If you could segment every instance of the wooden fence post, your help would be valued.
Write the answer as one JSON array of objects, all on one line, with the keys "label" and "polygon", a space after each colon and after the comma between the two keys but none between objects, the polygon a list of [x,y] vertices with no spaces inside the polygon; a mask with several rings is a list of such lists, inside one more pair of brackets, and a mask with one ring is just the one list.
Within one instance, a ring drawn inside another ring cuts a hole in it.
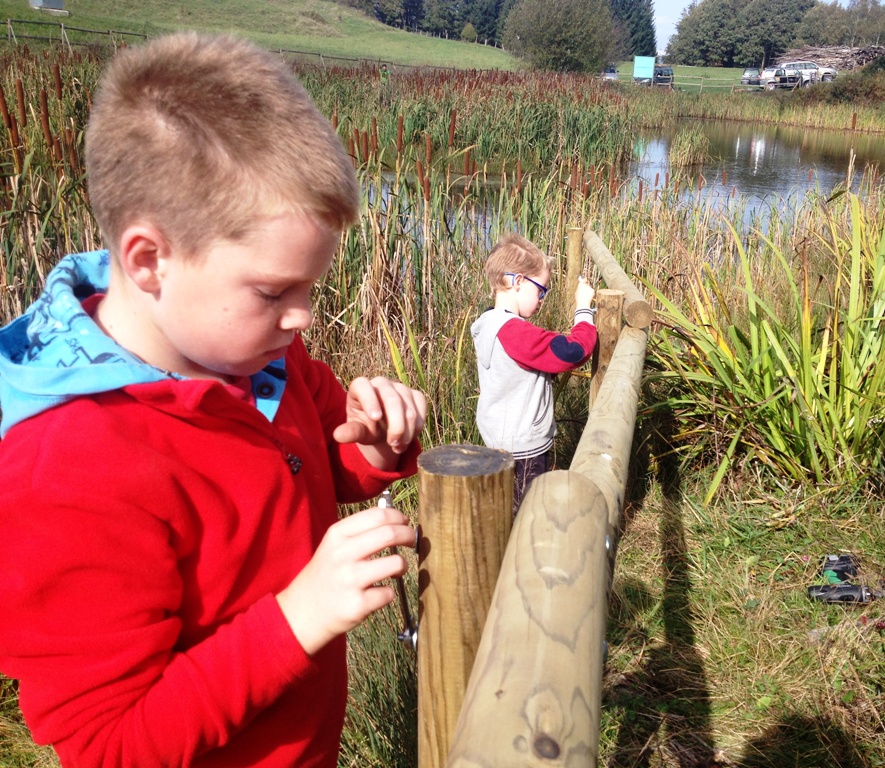
[{"label": "wooden fence post", "polygon": [[442,768],[445,763],[511,529],[514,461],[510,452],[468,445],[447,445],[428,450],[419,459],[419,518],[418,762],[421,768]]},{"label": "wooden fence post", "polygon": [[613,554],[623,504],[630,458],[648,337],[646,331],[625,326],[607,371],[606,379],[591,407],[586,426],[576,449],[570,470],[578,472],[594,482],[605,495],[610,514],[609,531],[611,550]]},{"label": "wooden fence post", "polygon": [[597,767],[605,625],[607,614],[608,564],[604,548],[608,513],[602,493],[579,473],[555,470],[538,477],[530,486],[514,525],[449,756],[448,768],[498,768],[502,766],[580,768]]},{"label": "wooden fence post", "polygon": [[622,324],[623,305],[624,295],[622,291],[610,289],[600,289],[596,294],[597,309],[596,322],[598,334],[598,351],[594,360],[594,367],[590,389],[590,404],[594,402],[602,384],[620,335]]}]

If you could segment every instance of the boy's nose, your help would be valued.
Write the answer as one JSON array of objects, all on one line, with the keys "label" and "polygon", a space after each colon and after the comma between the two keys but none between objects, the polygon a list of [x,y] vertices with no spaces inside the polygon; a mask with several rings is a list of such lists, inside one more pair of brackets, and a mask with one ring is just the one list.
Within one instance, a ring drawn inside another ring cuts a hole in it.
[{"label": "boy's nose", "polygon": [[292,306],[286,309],[280,317],[279,326],[282,330],[288,330],[302,331],[306,330],[312,325],[313,319],[312,309],[309,304],[305,306]]}]

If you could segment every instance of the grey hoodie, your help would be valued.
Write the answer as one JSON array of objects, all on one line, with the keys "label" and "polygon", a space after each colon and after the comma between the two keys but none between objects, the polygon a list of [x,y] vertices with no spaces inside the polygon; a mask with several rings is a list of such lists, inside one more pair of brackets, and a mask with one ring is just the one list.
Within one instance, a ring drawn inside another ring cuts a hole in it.
[{"label": "grey hoodie", "polygon": [[480,391],[476,416],[478,427],[486,446],[511,451],[517,459],[529,458],[545,452],[551,447],[556,431],[553,410],[551,377],[548,373],[523,368],[506,353],[497,337],[499,331],[504,324],[515,319],[526,322],[516,314],[502,309],[490,309],[482,314],[470,327],[477,355]]}]

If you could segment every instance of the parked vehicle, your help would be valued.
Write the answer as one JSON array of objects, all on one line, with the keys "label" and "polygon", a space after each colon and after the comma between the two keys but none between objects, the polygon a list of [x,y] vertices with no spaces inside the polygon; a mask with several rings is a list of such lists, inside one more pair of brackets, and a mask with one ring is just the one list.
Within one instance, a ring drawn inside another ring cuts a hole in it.
[{"label": "parked vehicle", "polygon": [[802,73],[798,70],[781,67],[776,70],[773,78],[768,85],[768,89],[783,88],[793,89],[807,83],[803,81]]},{"label": "parked vehicle", "polygon": [[653,81],[652,84],[656,86],[663,86],[672,88],[674,83],[674,73],[672,67],[666,66],[654,67]]},{"label": "parked vehicle", "polygon": [[759,85],[764,88],[768,89],[772,88],[771,84],[779,67],[777,66],[769,66],[762,70],[759,75]]},{"label": "parked vehicle", "polygon": [[781,87],[787,86],[794,87],[798,84],[799,87],[805,87],[817,82],[831,82],[837,77],[837,70],[831,67],[822,66],[810,61],[795,61],[791,62],[783,62],[766,68],[760,73],[759,86],[770,90],[780,86],[773,82],[776,70],[784,69],[786,73],[795,72],[798,78],[791,83],[787,82],[781,84]]},{"label": "parked vehicle", "polygon": [[822,66],[810,61],[796,61],[792,62],[784,62],[779,65],[785,69],[800,72],[803,87],[814,82],[829,82],[835,79],[837,75],[837,70],[831,67]]},{"label": "parked vehicle", "polygon": [[743,70],[740,81],[742,85],[751,86],[756,86],[760,85],[760,72],[759,68],[749,67]]},{"label": "parked vehicle", "polygon": [[609,64],[604,69],[601,77],[605,80],[617,80],[618,76],[617,69],[615,65]]},{"label": "parked vehicle", "polygon": [[634,83],[642,85],[652,85],[672,88],[674,81],[674,75],[672,67],[668,66],[655,66],[653,70],[653,74],[651,78],[647,77],[634,77]]}]

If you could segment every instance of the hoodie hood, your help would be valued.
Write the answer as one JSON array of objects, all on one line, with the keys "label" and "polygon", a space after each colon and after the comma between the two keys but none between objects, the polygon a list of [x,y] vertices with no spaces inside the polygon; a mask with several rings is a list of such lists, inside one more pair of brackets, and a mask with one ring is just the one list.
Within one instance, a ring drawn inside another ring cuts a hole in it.
[{"label": "hoodie hood", "polygon": [[118,389],[131,384],[154,382],[170,378],[169,374],[145,363],[122,347],[104,333],[82,307],[81,302],[93,294],[106,292],[108,287],[110,258],[108,250],[65,256],[49,274],[44,292],[25,313],[0,331],[0,407],[2,411],[0,438],[15,424],[76,397]]}]

